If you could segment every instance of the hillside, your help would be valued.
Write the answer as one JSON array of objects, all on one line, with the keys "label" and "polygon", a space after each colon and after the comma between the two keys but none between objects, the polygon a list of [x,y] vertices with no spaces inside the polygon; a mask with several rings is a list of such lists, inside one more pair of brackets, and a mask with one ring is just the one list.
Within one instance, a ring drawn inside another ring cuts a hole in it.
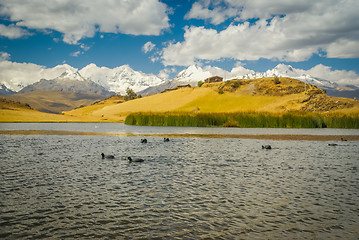
[{"label": "hillside", "polygon": [[66,116],[57,114],[53,114],[45,113],[34,110],[27,104],[22,103],[9,100],[8,99],[0,98],[0,122],[83,122],[87,120],[76,117]]},{"label": "hillside", "polygon": [[14,101],[26,103],[36,110],[48,113],[60,113],[63,111],[68,111],[81,106],[86,106],[103,99],[104,97],[100,95],[70,92],[50,91],[40,90],[36,90],[36,91],[21,93],[10,95],[2,96],[2,98],[8,99]]},{"label": "hillside", "polygon": [[85,117],[95,121],[124,121],[125,117],[130,113],[137,112],[198,112],[202,113],[221,112],[246,112],[250,111],[263,112],[270,112],[277,113],[291,111],[319,112],[348,113],[359,113],[359,102],[355,100],[351,99],[332,97],[326,96],[325,91],[316,87],[291,78],[279,78],[277,83],[274,78],[263,78],[259,79],[249,79],[233,80],[225,82],[203,84],[202,87],[184,88],[138,99],[126,102],[117,101],[111,99],[86,107],[63,113],[66,115],[81,117]]}]

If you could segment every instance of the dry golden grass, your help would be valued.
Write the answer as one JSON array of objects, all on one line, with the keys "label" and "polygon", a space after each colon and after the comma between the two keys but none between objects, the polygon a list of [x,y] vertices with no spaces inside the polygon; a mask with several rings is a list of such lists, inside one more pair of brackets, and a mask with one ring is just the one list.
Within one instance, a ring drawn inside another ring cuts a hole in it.
[{"label": "dry golden grass", "polygon": [[193,101],[199,97],[207,95],[211,91],[210,89],[192,88],[183,88],[177,90],[137,99],[129,101],[123,103],[119,103],[111,101],[105,101],[101,104],[97,104],[82,108],[67,112],[64,112],[65,115],[78,116],[84,116],[101,121],[124,121],[126,117],[129,113],[142,111],[143,112],[161,112],[174,111],[184,105]]},{"label": "dry golden grass", "polygon": [[[237,112],[272,112],[274,113],[292,111],[299,111],[307,104],[306,100],[312,95],[323,95],[323,99],[329,99],[337,101],[333,98],[326,96],[322,90],[310,85],[305,86],[301,81],[288,78],[280,78],[281,84],[274,84],[273,78],[263,78],[265,79],[236,80],[226,83],[215,83],[205,84],[200,88],[184,88],[122,103],[118,103],[109,101],[105,102],[101,102],[102,105],[91,106],[64,113],[67,115],[80,116],[86,116],[103,121],[124,121],[125,117],[130,113],[137,112],[200,112],[204,113]],[[340,98],[340,101],[349,102],[353,107],[334,110],[331,112],[346,113],[359,112],[359,104],[356,100]],[[224,89],[223,94],[219,94],[219,89]],[[232,84],[237,81],[240,85]],[[235,85],[235,87],[230,86]]]},{"label": "dry golden grass", "polygon": [[65,110],[67,111],[82,106],[86,106],[100,99],[104,99],[100,95],[82,94],[71,92],[50,91],[40,90],[36,90],[36,91],[25,93],[18,93],[18,94],[2,96],[4,98],[14,101],[27,103],[34,109],[45,112],[60,113]]},{"label": "dry golden grass", "polygon": [[87,119],[84,118],[67,116],[56,114],[51,114],[40,112],[35,110],[17,109],[19,110],[13,109],[0,109],[0,122],[87,122]]}]

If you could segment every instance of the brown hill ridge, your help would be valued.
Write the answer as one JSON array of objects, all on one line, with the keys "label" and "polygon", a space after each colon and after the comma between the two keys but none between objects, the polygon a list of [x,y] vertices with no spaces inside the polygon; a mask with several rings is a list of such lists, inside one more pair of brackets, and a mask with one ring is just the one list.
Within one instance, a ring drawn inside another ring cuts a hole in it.
[{"label": "brown hill ridge", "polygon": [[3,98],[0,98],[0,109],[15,110],[32,110],[32,109],[29,104],[18,102]]}]

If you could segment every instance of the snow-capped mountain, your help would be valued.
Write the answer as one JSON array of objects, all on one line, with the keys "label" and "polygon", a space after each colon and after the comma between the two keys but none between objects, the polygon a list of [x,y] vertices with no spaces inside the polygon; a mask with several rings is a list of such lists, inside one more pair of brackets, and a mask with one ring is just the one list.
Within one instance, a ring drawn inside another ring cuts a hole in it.
[{"label": "snow-capped mountain", "polygon": [[238,79],[252,79],[270,77],[288,77],[300,80],[309,84],[315,85],[316,86],[320,88],[329,89],[337,88],[338,84],[332,82],[327,80],[317,78],[305,73],[301,70],[295,69],[292,66],[283,64],[279,64],[274,68],[265,72],[255,72],[244,75],[240,75],[235,77]]},{"label": "snow-capped mountain", "polygon": [[[335,83],[331,82],[327,80],[316,78],[308,74],[306,74],[301,70],[294,69],[291,65],[279,64],[275,68],[268,70],[265,72],[246,71],[242,71],[236,72],[235,68],[231,72],[227,72],[222,69],[211,67],[213,68],[208,67],[204,69],[198,66],[194,65],[190,66],[186,69],[177,74],[173,81],[178,81],[184,83],[189,83],[192,85],[196,85],[198,81],[202,81],[207,78],[216,75],[220,76],[227,80],[232,79],[253,79],[271,77],[288,77],[300,80],[307,83],[315,85],[322,88],[335,88],[339,86]],[[245,74],[241,74],[241,72],[250,72]]]},{"label": "snow-capped mountain", "polygon": [[102,96],[107,97],[114,94],[113,92],[110,92],[102,86],[92,81],[88,80],[81,76],[81,74],[77,71],[70,71],[66,70],[66,71],[56,78],[51,80],[42,79],[38,82],[27,86],[22,89],[19,93],[34,92],[32,91],[41,90],[55,91],[66,92],[72,92],[86,94],[93,94]]},{"label": "snow-capped mountain", "polygon": [[[124,95],[128,87],[139,93],[154,94],[162,91],[166,88],[172,88],[181,85],[189,84],[196,87],[198,81],[202,81],[213,76],[222,76],[224,80],[237,79],[248,79],[279,76],[277,77],[289,77],[297,79],[307,83],[312,84],[331,92],[340,90],[353,91],[359,91],[358,85],[348,88],[341,88],[341,86],[326,79],[322,79],[308,74],[308,71],[296,69],[289,65],[279,64],[276,67],[265,72],[257,72],[247,69],[240,65],[234,68],[229,72],[217,67],[206,66],[204,67],[193,65],[179,72],[172,80],[166,81],[153,74],[146,74],[142,72],[133,70],[130,66],[126,65],[120,66],[115,68],[99,67],[94,64],[90,64],[79,70],[67,64],[63,64],[52,68],[47,68],[41,67],[29,72],[18,72],[10,74],[10,77],[1,79],[1,83],[8,91],[0,90],[7,94],[13,91],[18,91],[24,88],[24,92],[35,86],[47,88],[55,90],[54,85],[56,79],[56,86],[62,86],[63,91],[67,89],[78,89],[78,82],[94,83],[101,86],[107,91]],[[46,82],[40,79],[50,80],[53,82]],[[71,84],[77,85],[77,87],[71,86]],[[88,87],[83,88],[88,89]]]},{"label": "snow-capped mountain", "polygon": [[[142,72],[133,70],[127,65],[120,66],[112,69],[104,67],[99,67],[94,64],[90,64],[79,70],[66,64],[62,64],[52,68],[46,68],[40,67],[35,69],[29,73],[25,71],[24,72],[20,71],[15,74],[11,74],[11,77],[6,79],[1,79],[0,84],[4,84],[8,89],[17,92],[28,86],[38,83],[41,79],[52,80],[66,80],[87,81],[89,80],[102,86],[108,91],[117,93],[118,94],[125,94],[127,87],[131,87],[136,93],[149,87],[159,85],[166,82],[153,74],[146,74]],[[43,80],[41,84],[45,84]],[[68,85],[71,82],[67,81]]]},{"label": "snow-capped mountain", "polygon": [[85,67],[79,71],[82,76],[104,87],[108,90],[114,92],[124,95],[128,87],[132,89],[136,92],[139,92],[149,87],[156,86],[161,84],[165,82],[165,81],[152,74],[146,74],[132,69],[127,65],[120,66],[112,69],[104,67],[99,67],[94,64],[90,64]]},{"label": "snow-capped mountain", "polygon": [[15,92],[9,89],[3,84],[0,83],[0,95],[10,95],[15,93]]},{"label": "snow-capped mountain", "polygon": [[189,84],[192,86],[197,86],[198,81],[202,81],[212,76],[217,75],[217,71],[223,72],[224,70],[218,68],[204,69],[199,66],[195,65],[192,65],[187,68],[181,71],[171,80],[163,81],[161,84],[149,87],[139,92],[139,94],[144,95],[142,96],[153,95],[162,92],[168,89],[172,89],[182,85],[186,85]]},{"label": "snow-capped mountain", "polygon": [[[278,64],[275,68],[268,70],[265,72],[256,72],[252,70],[246,69],[241,66],[233,68],[231,72],[228,72],[222,69],[214,67],[208,67],[203,68],[193,65],[183,70],[179,73],[176,76],[172,81],[178,85],[180,84],[191,84],[192,86],[196,85],[198,81],[202,81],[207,78],[213,76],[217,75],[222,77],[226,80],[235,79],[252,79],[270,77],[288,77],[296,79],[314,85],[327,91],[327,94],[331,96],[348,97],[354,97],[358,98],[359,88],[358,86],[342,86],[338,84],[328,80],[319,78],[308,74],[305,70],[296,69],[289,65],[282,64]],[[151,92],[155,92],[155,87],[151,88]]]},{"label": "snow-capped mountain", "polygon": [[76,69],[66,69],[61,75],[56,78],[58,80],[70,80],[83,81],[87,81],[87,79],[82,76]]},{"label": "snow-capped mountain", "polygon": [[203,81],[203,80],[212,76],[213,76],[211,72],[207,70],[205,70],[200,67],[195,65],[191,65],[186,69],[183,70],[177,74],[173,80],[174,81],[176,81],[184,83],[188,83],[192,85],[193,86],[197,85],[198,80],[199,81]]}]

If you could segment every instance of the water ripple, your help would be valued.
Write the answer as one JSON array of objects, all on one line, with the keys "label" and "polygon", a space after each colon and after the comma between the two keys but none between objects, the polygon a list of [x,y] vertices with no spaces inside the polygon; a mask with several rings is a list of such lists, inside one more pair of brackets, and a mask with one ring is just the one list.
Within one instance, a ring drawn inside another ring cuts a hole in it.
[{"label": "water ripple", "polygon": [[[203,239],[304,239],[358,239],[359,204],[358,147],[354,141],[337,148],[329,148],[325,142],[292,141],[288,142],[228,139],[176,139],[164,144],[161,138],[150,138],[148,144],[141,144],[138,137],[72,136],[10,136],[4,135],[0,141],[2,153],[0,169],[0,237],[6,239],[41,239],[46,238],[71,239],[75,238],[88,239]],[[144,157],[144,163],[128,163],[126,156]],[[116,159],[101,159],[100,152],[116,155]],[[270,143],[273,147],[272,151],[262,150],[261,145]]]}]

